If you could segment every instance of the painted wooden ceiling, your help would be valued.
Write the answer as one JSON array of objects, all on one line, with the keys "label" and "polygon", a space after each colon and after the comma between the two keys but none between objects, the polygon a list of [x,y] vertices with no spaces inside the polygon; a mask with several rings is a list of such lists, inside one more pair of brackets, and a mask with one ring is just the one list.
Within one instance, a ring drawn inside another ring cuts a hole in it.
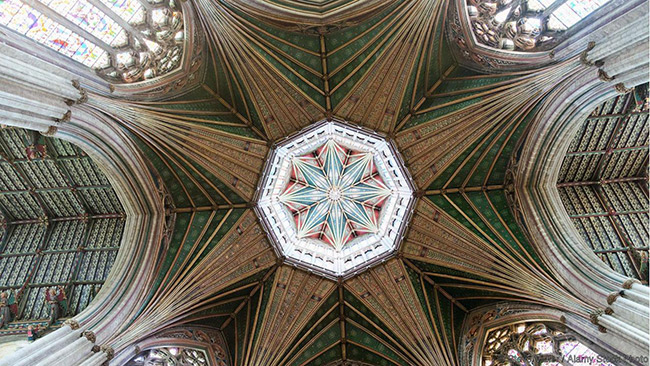
[{"label": "painted wooden ceiling", "polygon": [[35,132],[17,128],[1,128],[0,133],[0,292],[14,292],[18,311],[12,323],[0,330],[0,335],[23,333],[27,325],[46,326],[49,312],[44,293],[51,286],[63,286],[68,299],[68,312],[62,316],[72,316],[82,311],[92,300],[103,284],[114,262],[120,245],[125,216],[124,211],[108,180],[94,161],[80,149],[63,140],[43,136]]},{"label": "painted wooden ceiling", "polygon": [[596,254],[614,270],[626,276],[647,281],[648,269],[648,120],[647,87],[641,86],[634,91],[611,99],[596,108],[584,122],[571,143],[560,170],[557,185],[560,196],[576,228]]},{"label": "painted wooden ceiling", "polygon": [[[285,24],[268,11],[245,12],[244,2],[194,0],[198,20],[207,36],[209,71],[201,86],[171,101],[139,102],[92,96],[91,103],[118,118],[162,177],[174,200],[175,227],[166,255],[140,314],[114,341],[116,348],[133,343],[152,330],[185,323],[209,324],[225,331],[234,365],[317,365],[353,361],[376,365],[457,365],[459,330],[465,314],[477,306],[500,300],[517,300],[547,305],[587,317],[592,307],[572,295],[547,271],[510,212],[504,192],[505,171],[518,139],[523,135],[539,103],[559,85],[585,72],[577,57],[533,71],[484,75],[459,67],[451,57],[443,30],[448,2],[439,0],[383,1],[329,24],[300,20],[301,11],[342,5],[341,1],[274,1],[292,7],[298,26]],[[345,281],[337,282],[287,266],[276,256],[250,206],[270,145],[312,123],[333,116],[383,133],[395,141],[418,188],[418,199],[411,224],[397,257]],[[351,9],[369,3],[351,1]]]}]

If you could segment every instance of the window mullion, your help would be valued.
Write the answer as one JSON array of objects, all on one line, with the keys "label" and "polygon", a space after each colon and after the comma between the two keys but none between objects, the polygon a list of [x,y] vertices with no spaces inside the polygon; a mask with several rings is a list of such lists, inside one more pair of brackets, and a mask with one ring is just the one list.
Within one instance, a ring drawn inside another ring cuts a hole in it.
[{"label": "window mullion", "polygon": [[72,22],[65,17],[55,11],[37,0],[20,0],[50,18],[86,39],[90,41],[112,55],[114,55],[114,51],[111,46],[103,41]]},{"label": "window mullion", "polygon": [[143,48],[146,46],[145,39],[142,33],[136,29],[130,24],[114,12],[108,7],[98,0],[88,0],[92,5],[96,7],[117,23],[119,25],[130,35],[139,41]]},{"label": "window mullion", "polygon": [[555,0],[550,6],[545,9],[542,15],[544,18],[550,16],[553,12],[567,1],[568,0]]}]

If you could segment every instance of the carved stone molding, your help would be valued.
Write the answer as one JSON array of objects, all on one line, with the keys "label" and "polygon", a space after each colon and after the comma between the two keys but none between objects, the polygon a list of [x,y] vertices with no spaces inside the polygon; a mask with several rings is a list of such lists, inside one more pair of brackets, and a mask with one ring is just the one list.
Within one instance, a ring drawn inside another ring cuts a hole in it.
[{"label": "carved stone molding", "polygon": [[634,90],[632,89],[634,88],[627,88],[622,82],[614,85],[614,89],[619,93],[622,94],[626,94]]}]

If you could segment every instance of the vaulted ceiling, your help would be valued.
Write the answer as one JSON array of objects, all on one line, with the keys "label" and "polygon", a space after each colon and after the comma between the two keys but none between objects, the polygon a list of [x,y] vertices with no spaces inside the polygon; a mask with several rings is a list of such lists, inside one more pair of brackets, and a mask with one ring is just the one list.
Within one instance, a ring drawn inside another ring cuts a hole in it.
[{"label": "vaulted ceiling", "polygon": [[[207,36],[208,72],[201,86],[173,100],[141,102],[92,96],[91,104],[118,118],[163,179],[173,198],[174,231],[141,315],[113,340],[117,348],[146,337],[146,331],[186,323],[208,324],[224,331],[234,365],[322,365],[349,359],[374,365],[457,365],[459,331],[465,314],[475,307],[500,300],[517,300],[542,304],[587,316],[592,308],[567,290],[547,270],[511,213],[505,194],[506,171],[516,143],[524,134],[539,103],[561,82],[569,82],[587,68],[576,57],[533,71],[489,75],[462,68],[452,59],[444,30],[448,1],[273,1],[296,16],[293,25],[272,9],[246,12],[247,1],[194,0],[198,20]],[[313,122],[333,116],[377,131],[394,140],[417,186],[417,201],[411,223],[398,256],[345,281],[335,282],[284,264],[275,253],[253,211],[253,198],[270,146]],[[309,20],[315,12],[337,13],[334,24],[322,24]],[[357,10],[341,16],[344,3]]]}]

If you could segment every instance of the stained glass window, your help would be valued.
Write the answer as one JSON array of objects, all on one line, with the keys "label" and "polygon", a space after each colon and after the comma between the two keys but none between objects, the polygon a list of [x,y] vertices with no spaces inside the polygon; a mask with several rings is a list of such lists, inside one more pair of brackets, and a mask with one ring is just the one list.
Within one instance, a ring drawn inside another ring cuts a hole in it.
[{"label": "stained glass window", "polygon": [[614,366],[610,362],[577,340],[575,336],[567,332],[563,324],[533,322],[524,322],[508,325],[489,331],[483,349],[483,366],[552,366],[575,365]]},{"label": "stained glass window", "polygon": [[562,32],[573,26],[610,0],[527,0],[519,1],[467,0],[467,9],[476,39],[480,43],[497,48],[521,51],[533,51],[546,50],[554,47],[561,38]]},{"label": "stained glass window", "polygon": [[0,0],[0,25],[42,44],[82,64],[95,70],[103,77],[113,82],[131,83],[166,74],[179,66],[182,58],[184,31],[182,12],[174,1],[134,0]]}]

